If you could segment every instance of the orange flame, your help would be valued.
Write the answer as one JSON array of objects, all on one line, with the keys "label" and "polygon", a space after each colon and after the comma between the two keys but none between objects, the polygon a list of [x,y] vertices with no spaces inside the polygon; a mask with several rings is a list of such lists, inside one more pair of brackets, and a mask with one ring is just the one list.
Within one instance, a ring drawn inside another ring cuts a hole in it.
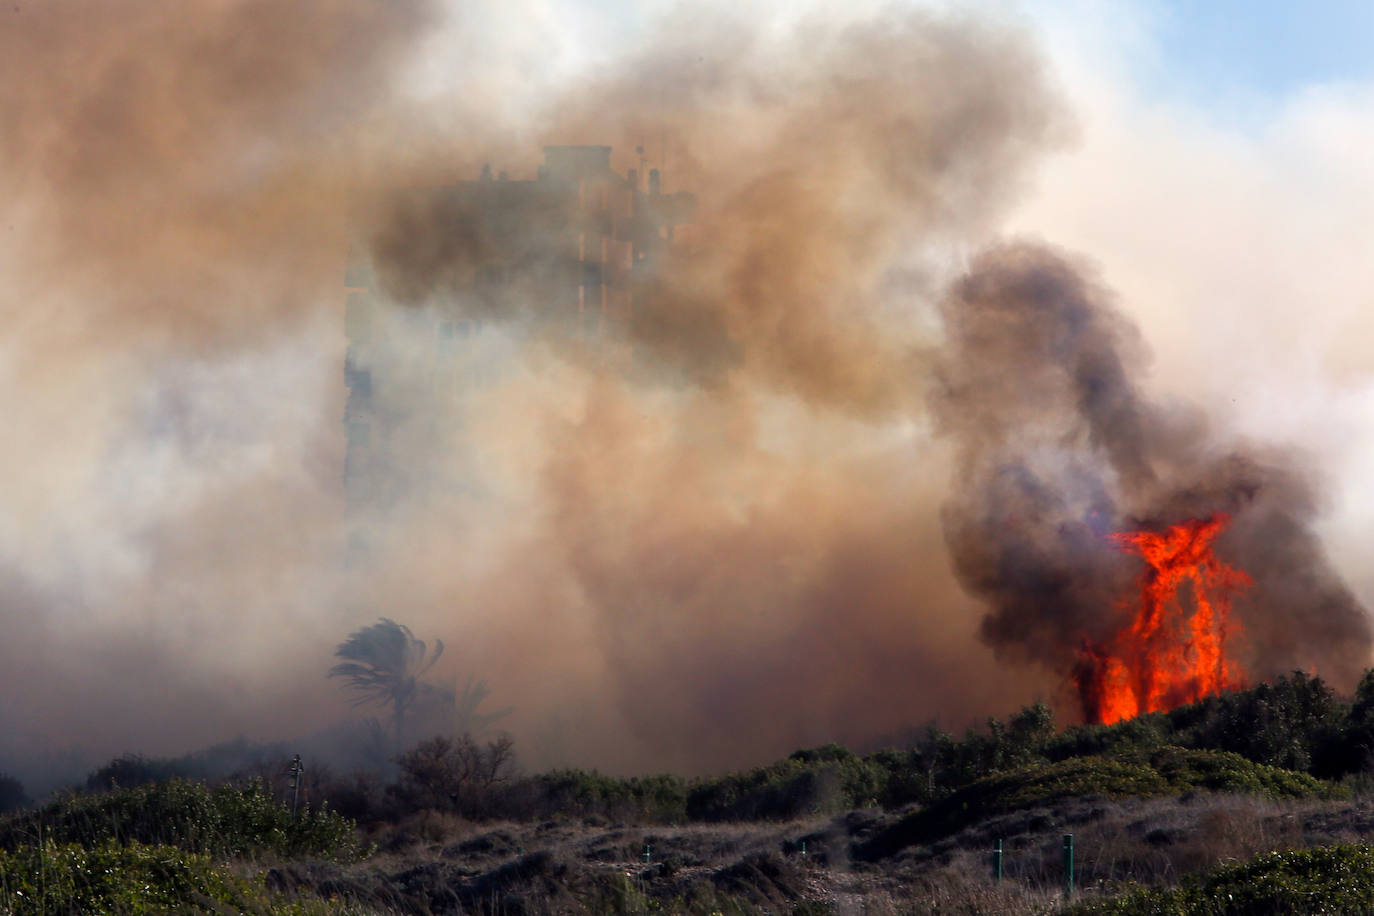
[{"label": "orange flame", "polygon": [[[1246,685],[1240,665],[1226,656],[1226,642],[1239,628],[1230,618],[1231,596],[1252,583],[1249,575],[1217,558],[1212,549],[1213,542],[1229,522],[1229,516],[1220,513],[1206,520],[1185,520],[1161,534],[1150,532],[1117,533],[1110,537],[1120,547],[1140,554],[1149,565],[1141,579],[1138,609],[1132,623],[1112,639],[1109,646],[1084,643],[1074,675],[1087,721],[1108,724],[1144,713],[1164,710]],[[1192,614],[1186,608],[1188,593],[1178,594],[1185,583],[1190,584]]]}]

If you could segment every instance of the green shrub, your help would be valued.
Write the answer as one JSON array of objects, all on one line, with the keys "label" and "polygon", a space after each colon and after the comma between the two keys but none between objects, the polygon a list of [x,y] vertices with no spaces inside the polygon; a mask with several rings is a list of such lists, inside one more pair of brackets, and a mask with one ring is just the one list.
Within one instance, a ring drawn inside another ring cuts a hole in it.
[{"label": "green shrub", "polygon": [[360,856],[359,842],[352,822],[327,809],[303,812],[294,820],[286,806],[274,801],[259,782],[210,788],[198,782],[173,780],[99,794],[70,794],[32,812],[0,822],[0,849],[13,851],[35,842],[40,832],[60,844],[74,843],[94,847],[106,841],[170,846],[189,852],[221,856],[314,856],[347,860]]},{"label": "green shrub", "polygon": [[1112,797],[1156,797],[1195,789],[1250,794],[1268,798],[1340,798],[1346,791],[1303,774],[1255,764],[1233,753],[1165,747],[1119,757],[1080,757],[1049,764],[1035,765],[981,779],[894,824],[857,850],[861,858],[881,858],[913,844],[931,842],[992,817],[1088,795]]},{"label": "green shrub", "polygon": [[1134,888],[1111,899],[1082,903],[1066,911],[1074,916],[1183,916],[1251,916],[1293,914],[1361,913],[1374,911],[1374,848],[1361,844],[1272,852],[1247,863],[1226,867],[1204,877],[1189,877],[1177,888]]},{"label": "green shrub", "polygon": [[1125,758],[1144,762],[1161,774],[1175,791],[1194,789],[1255,795],[1272,799],[1294,799],[1311,798],[1329,799],[1349,797],[1348,791],[1332,784],[1323,782],[1303,773],[1252,762],[1236,753],[1220,751],[1195,750],[1166,746],[1147,753]]},{"label": "green shrub", "polygon": [[1235,752],[1254,762],[1330,776],[1338,775],[1341,745],[1349,723],[1349,706],[1338,700],[1323,679],[1297,671],[1249,689],[1217,695],[1167,714],[1176,736],[1172,743]]},{"label": "green shrub", "polygon": [[1223,693],[1164,712],[1145,715],[1108,726],[1075,725],[1044,744],[1044,756],[1056,761],[1078,756],[1148,751],[1166,745],[1236,753],[1256,763],[1305,772],[1325,779],[1364,769],[1374,753],[1374,669],[1369,670],[1357,689],[1352,703],[1338,696],[1322,679],[1300,671],[1242,690]]},{"label": "green shrub", "polygon": [[88,775],[86,781],[86,789],[93,791],[98,791],[132,787],[179,778],[192,778],[206,774],[199,772],[185,759],[150,759],[137,754],[127,754],[111,760]]},{"label": "green shrub", "polygon": [[880,833],[858,850],[859,857],[866,859],[882,858],[914,844],[931,842],[990,817],[1084,795],[1129,796],[1147,797],[1165,794],[1172,790],[1167,780],[1151,767],[1139,763],[1096,757],[1087,757],[1025,768],[984,778],[905,818]]},{"label": "green shrub", "polygon": [[1041,702],[1024,708],[1005,723],[995,718],[987,719],[985,730],[969,729],[960,741],[931,724],[908,734],[904,748],[880,751],[864,759],[881,771],[877,780],[883,792],[877,799],[886,807],[895,807],[915,802],[927,804],[988,775],[1047,761],[1046,754],[1054,735],[1054,716],[1052,710]]},{"label": "green shrub", "polygon": [[240,912],[249,911],[254,894],[252,886],[213,868],[209,855],[188,852],[169,846],[147,846],[134,842],[123,845],[109,839],[91,849],[74,843],[31,844],[14,851],[0,851],[0,910],[17,915],[45,913],[218,913],[226,906]]},{"label": "green shrub", "polygon": [[698,783],[687,794],[686,812],[689,819],[712,821],[778,820],[828,814],[873,804],[885,796],[887,772],[878,762],[865,760],[836,745],[828,745],[819,749],[798,751],[785,760],[769,766]]},{"label": "green shrub", "polygon": [[678,777],[667,775],[625,778],[610,777],[594,771],[560,770],[529,777],[518,781],[503,791],[497,813],[516,819],[563,817],[605,817],[610,819],[660,823],[680,823],[686,819],[687,784]]},{"label": "green shrub", "polygon": [[17,916],[39,916],[43,914],[93,913],[137,916],[144,914],[253,914],[257,916],[321,916],[358,911],[340,902],[306,895],[291,899],[268,893],[261,879],[247,880],[213,864],[212,856],[165,845],[148,845],[107,839],[93,846],[45,841],[10,851],[0,849],[0,912]]},{"label": "green shrub", "polygon": [[1098,755],[1117,755],[1126,753],[1149,751],[1166,744],[1178,744],[1177,740],[1173,739],[1169,721],[1162,712],[1140,716],[1110,725],[1075,725],[1048,741],[1045,748],[1047,758],[1055,762],[1075,757]]}]

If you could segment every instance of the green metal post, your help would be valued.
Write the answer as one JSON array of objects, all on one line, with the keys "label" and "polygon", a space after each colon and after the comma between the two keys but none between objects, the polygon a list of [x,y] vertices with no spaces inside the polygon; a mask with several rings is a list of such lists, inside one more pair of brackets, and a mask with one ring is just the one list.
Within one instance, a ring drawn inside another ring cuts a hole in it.
[{"label": "green metal post", "polygon": [[1074,889],[1074,859],[1073,834],[1064,834],[1063,839],[1063,861],[1065,896],[1072,896]]},{"label": "green metal post", "polygon": [[1003,840],[996,840],[992,856],[993,876],[995,880],[1000,883],[1003,876]]}]

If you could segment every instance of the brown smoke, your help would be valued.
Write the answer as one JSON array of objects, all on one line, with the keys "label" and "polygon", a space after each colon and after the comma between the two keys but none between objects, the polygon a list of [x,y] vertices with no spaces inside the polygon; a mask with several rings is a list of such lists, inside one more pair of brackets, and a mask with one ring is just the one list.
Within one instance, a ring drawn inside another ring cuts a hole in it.
[{"label": "brown smoke", "polygon": [[[83,745],[93,753],[165,753],[243,732],[298,730],[323,692],[289,659],[343,627],[316,625],[329,614],[337,506],[340,347],[333,309],[347,252],[349,199],[375,176],[374,148],[365,129],[378,120],[405,120],[397,100],[398,67],[434,16],[429,2],[352,0],[246,0],[198,2],[64,0],[6,6],[0,33],[0,195],[4,200],[3,365],[7,430],[0,466],[7,483],[0,515],[0,567],[7,579],[0,684],[10,698],[0,766],[53,746]],[[272,696],[299,695],[301,706],[288,711]]]},{"label": "brown smoke", "polygon": [[[447,644],[448,675],[486,677],[529,762],[699,769],[745,764],[823,740],[865,742],[936,716],[953,727],[1058,690],[1066,623],[1092,630],[1121,558],[1100,559],[1096,535],[1127,516],[1168,515],[1188,492],[1244,506],[1227,544],[1259,563],[1264,546],[1283,544],[1265,601],[1318,603],[1321,627],[1262,612],[1251,631],[1263,658],[1348,668],[1367,646],[1359,610],[1326,569],[1310,533],[1311,488],[1255,451],[1228,461],[1139,396],[1140,346],[1079,267],[1031,248],[999,248],[979,259],[942,311],[938,300],[964,256],[993,235],[1035,152],[1060,138],[1064,118],[1024,37],[997,24],[900,11],[853,23],[755,24],[693,12],[670,17],[643,46],[562,82],[517,91],[519,21],[487,30],[511,4],[462,6],[454,95],[424,104],[403,85],[440,9],[421,0],[265,0],[22,4],[0,28],[0,181],[12,243],[3,251],[8,435],[0,454],[0,572],[7,584],[0,655],[0,767],[55,745],[168,754],[235,734],[295,738],[345,711],[327,672],[335,643],[383,615]],[[618,171],[652,165],[699,203],[629,320],[598,350],[542,321],[535,297],[504,313],[464,299],[461,289],[497,239],[442,193],[486,163],[531,178],[541,144],[611,144]],[[411,327],[436,308],[468,307],[488,325],[480,382],[440,395],[416,386],[403,458],[440,471],[377,514],[373,562],[346,569],[341,315],[347,251],[356,240],[373,260],[404,362],[426,368],[434,343]],[[1009,669],[979,640],[980,600],[993,607],[982,634],[1000,650],[1046,666]]]},{"label": "brown smoke", "polygon": [[7,125],[0,143],[1,183],[25,223],[16,258],[26,276],[41,278],[43,298],[70,297],[80,303],[70,316],[46,315],[45,330],[109,347],[115,338],[174,338],[182,346],[213,346],[274,330],[283,313],[300,313],[316,304],[340,269],[346,232],[348,184],[359,180],[364,162],[357,154],[359,127],[391,96],[400,57],[434,15],[428,0],[376,3],[371,0],[261,0],[109,3],[72,0],[58,3],[25,3],[7,11],[0,46],[6,75],[0,90],[0,118]]},{"label": "brown smoke", "polygon": [[[539,429],[534,534],[512,542],[490,577],[450,598],[481,609],[471,632],[447,643],[487,645],[470,663],[539,671],[558,688],[501,679],[520,716],[568,693],[569,669],[599,671],[593,704],[614,718],[570,728],[559,751],[624,765],[727,766],[830,738],[859,742],[940,714],[960,720],[987,709],[991,695],[1028,697],[972,640],[971,611],[949,581],[934,510],[943,464],[939,449],[900,430],[920,418],[933,290],[953,251],[984,231],[1018,184],[1019,164],[1059,123],[1032,56],[1014,34],[906,13],[833,31],[803,30],[779,41],[738,25],[686,26],[622,66],[554,100],[539,128],[548,141],[612,143],[627,168],[636,144],[666,163],[671,188],[695,192],[699,208],[617,332],[633,359],[624,365],[576,338],[551,341],[567,365],[555,370],[529,351],[536,378],[510,382],[509,389],[540,388],[539,373],[560,373],[564,405],[531,415],[503,399],[505,422]],[[535,234],[512,239],[506,214],[485,212],[453,197],[410,195],[380,215],[371,254],[383,289],[412,308],[456,299],[489,252],[518,244],[520,258],[537,261],[545,241]],[[540,295],[499,310],[475,301],[469,316],[538,334]],[[968,671],[981,671],[976,684],[948,689]]]},{"label": "brown smoke", "polygon": [[[1020,165],[1058,123],[1057,112],[1042,91],[1038,62],[1016,34],[908,13],[834,29],[803,29],[779,41],[738,23],[689,21],[669,24],[665,37],[615,70],[552,100],[535,127],[547,141],[611,144],[625,167],[636,167],[632,149],[645,146],[675,188],[696,192],[701,205],[671,259],[659,270],[623,332],[646,364],[699,385],[719,387],[732,381],[793,396],[813,406],[884,416],[913,410],[919,362],[915,288],[903,297],[894,283],[917,283],[920,256],[983,231],[1019,183]],[[499,213],[468,212],[440,194],[428,201],[408,195],[376,232],[375,262],[385,289],[402,302],[430,301],[461,286],[492,251],[515,244],[537,249],[539,238],[513,240]],[[508,321],[526,317],[518,307],[494,318]]]}]

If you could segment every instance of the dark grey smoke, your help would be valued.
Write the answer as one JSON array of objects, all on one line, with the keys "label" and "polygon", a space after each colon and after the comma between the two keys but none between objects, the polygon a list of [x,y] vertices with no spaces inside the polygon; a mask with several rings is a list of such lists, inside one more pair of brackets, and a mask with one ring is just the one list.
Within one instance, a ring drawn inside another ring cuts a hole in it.
[{"label": "dark grey smoke", "polygon": [[1006,244],[981,253],[944,305],[948,344],[942,353],[932,405],[940,428],[960,446],[962,473],[943,512],[946,538],[960,582],[989,605],[980,633],[1004,657],[1037,663],[1066,676],[1085,638],[1097,643],[1129,621],[1138,562],[1116,549],[1106,536],[1113,531],[1153,528],[1223,512],[1234,517],[1217,550],[1255,579],[1234,610],[1244,635],[1234,645],[1250,676],[1261,679],[1302,667],[1349,688],[1370,659],[1371,633],[1367,614],[1328,562],[1312,528],[1317,509],[1313,487],[1292,458],[1244,443],[1220,440],[1195,413],[1167,411],[1144,398],[1136,381],[1146,366],[1140,340],[1089,270],[1056,250],[1033,244]]}]

